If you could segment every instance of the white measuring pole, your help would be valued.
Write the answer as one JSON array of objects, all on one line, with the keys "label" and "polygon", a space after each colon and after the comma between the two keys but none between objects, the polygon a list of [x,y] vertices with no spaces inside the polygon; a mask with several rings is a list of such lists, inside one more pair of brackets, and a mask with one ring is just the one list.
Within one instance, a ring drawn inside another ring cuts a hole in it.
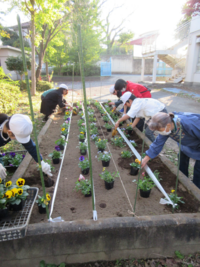
[{"label": "white measuring pole", "polygon": [[[154,174],[148,166],[147,165],[144,167],[146,171],[155,184],[158,188],[161,191],[168,201],[165,202],[165,204],[171,204],[173,206],[177,205],[173,203],[166,192],[157,179]],[[142,159],[141,155],[137,152],[137,151],[132,145],[125,135],[124,134],[119,127],[117,129],[120,134],[129,147],[137,158],[141,161]],[[115,124],[114,122],[102,104],[101,102],[100,104],[101,106],[107,114],[107,115],[112,123]],[[161,202],[163,202],[162,200],[161,198]]]}]

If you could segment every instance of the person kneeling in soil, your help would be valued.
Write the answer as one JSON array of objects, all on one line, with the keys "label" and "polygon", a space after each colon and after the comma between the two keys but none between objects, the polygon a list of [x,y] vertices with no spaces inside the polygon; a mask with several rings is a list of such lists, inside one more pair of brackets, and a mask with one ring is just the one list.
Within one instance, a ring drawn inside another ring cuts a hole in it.
[{"label": "person kneeling in soil", "polygon": [[[167,114],[167,109],[166,109],[164,104],[159,101],[155,99],[149,98],[137,98],[132,94],[129,92],[127,92],[123,94],[123,96],[119,99],[123,101],[124,106],[130,107],[130,109],[127,113],[127,114],[122,115],[124,116],[118,120],[115,125],[115,128],[119,127],[119,123],[130,118],[135,118],[135,119],[132,124],[132,128],[133,128],[137,125],[141,118],[146,118],[147,120],[149,119],[157,113],[160,112],[166,112]],[[155,139],[152,129],[151,131],[148,126],[145,130],[145,135],[153,142]]]},{"label": "person kneeling in soil", "polygon": [[62,97],[68,94],[68,88],[65,84],[61,84],[59,87],[59,89],[53,90],[52,90],[46,94],[42,100],[40,113],[43,113],[45,116],[43,120],[43,121],[47,121],[49,116],[53,113],[57,105],[59,105],[60,108],[64,110],[67,106],[71,106],[70,105],[66,103],[65,99]]},{"label": "person kneeling in soil", "polygon": [[179,143],[180,131],[180,126],[182,127],[181,138],[180,166],[179,167],[180,171],[188,177],[189,160],[192,158],[196,160],[194,167],[193,183],[200,189],[200,114],[179,112],[175,112],[167,114],[161,112],[152,117],[152,118],[148,124],[150,129],[153,131],[157,131],[159,134],[156,139],[151,145],[149,149],[145,153],[147,154],[142,161],[142,168],[146,165],[149,160],[154,158],[161,152],[163,147],[165,143],[169,137]]},{"label": "person kneeling in soil", "polygon": [[[3,113],[0,113],[0,147],[4,146],[5,145],[12,140],[16,140],[24,146],[24,147],[29,153],[36,162],[38,162],[36,149],[36,145],[35,144],[30,137],[33,127],[32,123],[29,117],[25,115],[19,114],[15,114],[10,117]],[[51,171],[50,165],[42,160],[42,156],[40,154],[41,161],[42,171],[48,175],[48,176],[52,176]],[[0,153],[0,178],[5,179],[6,175],[6,170],[3,165],[2,155]]]}]

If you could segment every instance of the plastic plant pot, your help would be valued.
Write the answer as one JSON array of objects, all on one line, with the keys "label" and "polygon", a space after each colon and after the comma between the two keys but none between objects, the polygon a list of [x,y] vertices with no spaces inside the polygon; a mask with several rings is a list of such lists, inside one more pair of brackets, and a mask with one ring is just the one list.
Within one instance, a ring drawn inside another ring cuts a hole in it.
[{"label": "plastic plant pot", "polygon": [[59,145],[60,150],[64,150],[64,146],[63,145]]},{"label": "plastic plant pot", "polygon": [[111,132],[112,131],[112,127],[111,129],[107,129],[107,132]]},{"label": "plastic plant pot", "polygon": [[83,143],[85,140],[86,139],[79,139],[79,141]]},{"label": "plastic plant pot", "polygon": [[133,130],[127,130],[127,132],[130,136],[131,135]]},{"label": "plastic plant pot", "polygon": [[85,175],[87,175],[89,172],[89,168],[82,170],[82,174]]},{"label": "plastic plant pot", "polygon": [[0,209],[0,221],[5,218],[9,215],[9,207],[4,208],[6,209]]},{"label": "plastic plant pot", "polygon": [[86,155],[87,154],[87,150],[83,150],[81,151],[80,149],[80,154],[82,155]]},{"label": "plastic plant pot", "polygon": [[140,196],[144,198],[149,198],[150,195],[151,189],[147,191],[142,191],[144,190],[140,189]]},{"label": "plastic plant pot", "polygon": [[98,148],[98,151],[103,152],[105,149]]},{"label": "plastic plant pot", "polygon": [[102,166],[104,167],[108,167],[110,162],[110,160],[108,161],[102,161]]},{"label": "plastic plant pot", "polygon": [[135,168],[131,166],[130,176],[131,175],[133,175],[134,176],[138,174],[139,169],[137,168]]},{"label": "plastic plant pot", "polygon": [[59,158],[55,158],[57,159],[52,159],[54,165],[55,164],[59,164],[60,160]]},{"label": "plastic plant pot", "polygon": [[[41,204],[40,206],[38,206],[39,213],[42,214],[46,214],[46,206],[44,209]],[[48,206],[49,208],[49,203]]]},{"label": "plastic plant pot", "polygon": [[22,199],[19,205],[15,204],[12,205],[11,203],[9,209],[12,211],[18,211],[22,210],[22,209],[24,205],[24,201]]},{"label": "plastic plant pot", "polygon": [[88,197],[92,196],[92,194],[91,192],[88,194],[87,194],[83,196]]},{"label": "plastic plant pot", "polygon": [[112,189],[114,186],[114,181],[110,182],[103,181],[105,182],[105,188],[108,190]]}]

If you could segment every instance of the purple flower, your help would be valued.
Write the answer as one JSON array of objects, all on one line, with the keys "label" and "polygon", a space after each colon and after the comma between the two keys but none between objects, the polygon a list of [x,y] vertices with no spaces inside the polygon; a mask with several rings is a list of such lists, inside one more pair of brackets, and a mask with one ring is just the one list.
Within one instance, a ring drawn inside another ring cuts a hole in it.
[{"label": "purple flower", "polygon": [[24,156],[26,155],[22,155],[22,158],[26,157]]},{"label": "purple flower", "polygon": [[15,156],[15,153],[14,152],[10,152],[10,157],[11,155],[14,159]]},{"label": "purple flower", "polygon": [[70,118],[65,119],[68,121],[70,121]]},{"label": "purple flower", "polygon": [[84,156],[80,156],[79,161],[84,161],[85,157],[84,159]]},{"label": "purple flower", "polygon": [[15,165],[11,164],[9,164],[10,167],[11,165],[11,167]]},{"label": "purple flower", "polygon": [[5,156],[7,154],[3,153],[2,152],[2,156]]},{"label": "purple flower", "polygon": [[60,147],[59,146],[55,146],[55,150],[60,151]]}]

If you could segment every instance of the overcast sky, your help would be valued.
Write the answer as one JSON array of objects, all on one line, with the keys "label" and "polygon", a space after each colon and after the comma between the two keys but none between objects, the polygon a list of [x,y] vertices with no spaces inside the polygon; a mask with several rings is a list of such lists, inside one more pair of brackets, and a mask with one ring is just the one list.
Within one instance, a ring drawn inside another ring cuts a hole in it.
[{"label": "overcast sky", "polygon": [[[102,6],[102,17],[105,18],[109,10],[110,10],[115,6],[123,6],[113,12],[110,20],[111,26],[114,25],[116,26],[122,19],[134,11],[134,13],[130,16],[126,22],[124,31],[130,30],[135,33],[135,37],[146,32],[160,29],[165,30],[169,30],[174,29],[181,18],[181,9],[186,0],[109,0]],[[4,26],[9,26],[16,25],[17,21],[16,17],[17,13],[16,10],[3,17],[4,21],[2,21]],[[21,17],[21,22],[25,22],[29,20],[26,17],[19,13]],[[5,4],[1,5],[1,10],[6,10]]]}]

